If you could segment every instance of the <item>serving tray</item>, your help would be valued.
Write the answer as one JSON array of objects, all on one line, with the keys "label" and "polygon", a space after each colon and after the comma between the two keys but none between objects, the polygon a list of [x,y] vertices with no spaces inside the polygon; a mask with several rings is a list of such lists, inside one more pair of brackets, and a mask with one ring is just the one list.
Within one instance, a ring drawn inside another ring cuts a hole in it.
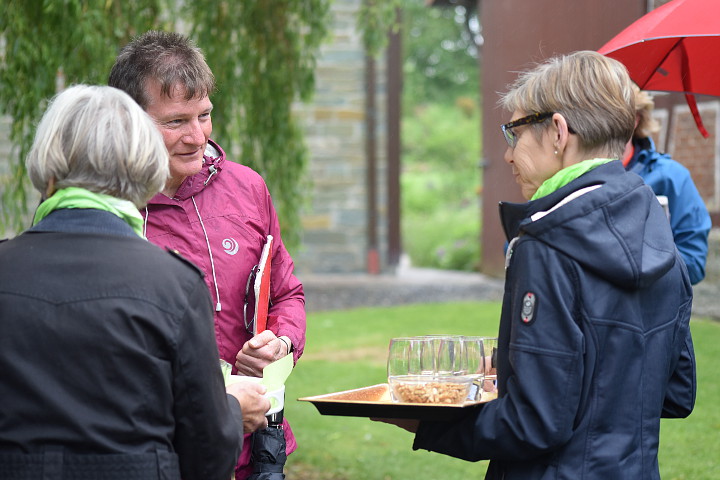
[{"label": "serving tray", "polygon": [[390,395],[390,386],[386,383],[366,387],[314,396],[299,398],[299,401],[311,402],[322,415],[380,418],[414,419],[425,420],[450,420],[466,414],[472,409],[490,400],[468,401],[463,404],[427,404],[394,402]]}]

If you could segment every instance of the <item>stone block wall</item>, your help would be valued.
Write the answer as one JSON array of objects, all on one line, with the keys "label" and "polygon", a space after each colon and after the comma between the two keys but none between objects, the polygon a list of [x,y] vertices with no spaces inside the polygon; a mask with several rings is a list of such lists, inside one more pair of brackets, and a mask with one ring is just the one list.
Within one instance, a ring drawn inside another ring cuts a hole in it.
[{"label": "stone block wall", "polygon": [[[335,0],[331,8],[332,21],[329,38],[322,47],[316,70],[316,89],[312,105],[297,105],[296,112],[303,125],[310,156],[308,168],[311,192],[302,213],[303,233],[301,250],[293,253],[298,273],[355,273],[367,271],[368,231],[368,189],[367,185],[365,55],[360,34],[356,28],[356,19],[361,0]],[[378,248],[381,253],[386,251],[386,205],[385,100],[385,67],[383,57],[376,60],[376,108],[375,112],[377,147],[376,152],[377,164]]]}]

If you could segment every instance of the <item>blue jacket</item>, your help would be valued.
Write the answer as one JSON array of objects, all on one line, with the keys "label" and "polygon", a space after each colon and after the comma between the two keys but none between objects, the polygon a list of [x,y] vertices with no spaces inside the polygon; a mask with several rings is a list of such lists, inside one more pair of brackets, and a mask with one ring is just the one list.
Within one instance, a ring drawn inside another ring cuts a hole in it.
[{"label": "blue jacket", "polygon": [[691,283],[696,284],[705,277],[705,267],[708,248],[708,235],[712,225],[708,211],[687,169],[668,155],[657,152],[652,138],[633,139],[634,153],[626,169],[640,175],[653,190],[656,195],[665,195],[668,199],[671,227],[676,245],[687,267]]},{"label": "blue jacket", "polygon": [[[421,422],[413,446],[472,461],[491,459],[485,478],[511,480],[557,479],[580,480],[659,479],[657,456],[661,416],[684,417],[691,413],[695,399],[695,362],[689,326],[693,290],[675,245],[664,213],[649,187],[636,175],[625,172],[620,161],[614,161],[594,169],[547,196],[524,204],[501,204],[501,219],[510,242],[497,357],[499,399],[468,410],[461,419],[450,422]],[[570,193],[582,194],[568,201]]]}]

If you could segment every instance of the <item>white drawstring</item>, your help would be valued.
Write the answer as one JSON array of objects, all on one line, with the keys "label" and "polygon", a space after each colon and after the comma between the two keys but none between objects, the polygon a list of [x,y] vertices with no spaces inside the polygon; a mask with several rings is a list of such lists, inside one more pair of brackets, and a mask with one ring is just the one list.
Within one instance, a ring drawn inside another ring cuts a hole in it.
[{"label": "white drawstring", "polygon": [[191,199],[198,217],[200,224],[204,234],[210,258],[211,268],[212,272],[212,276],[215,289],[217,303],[215,309],[217,312],[221,311],[221,304],[219,296],[219,291],[217,283],[213,257],[209,240],[208,236],[201,217],[200,213],[193,196],[192,195]]},{"label": "white drawstring", "polygon": [[146,207],[145,205],[145,215],[143,225],[143,235],[146,239],[147,237],[147,230],[148,214],[149,214],[147,205]]}]

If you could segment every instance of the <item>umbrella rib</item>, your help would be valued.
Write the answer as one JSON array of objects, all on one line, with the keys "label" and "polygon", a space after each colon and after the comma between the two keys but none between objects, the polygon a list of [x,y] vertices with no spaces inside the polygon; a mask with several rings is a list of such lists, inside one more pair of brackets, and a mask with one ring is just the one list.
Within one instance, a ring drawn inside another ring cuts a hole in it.
[{"label": "umbrella rib", "polygon": [[648,76],[644,78],[642,84],[639,84],[640,87],[644,89],[646,84],[653,75],[667,59],[674,49],[682,42],[682,38],[679,38],[672,46],[672,47],[667,49],[665,54],[661,61],[657,63],[657,66],[653,72],[652,70]]}]

